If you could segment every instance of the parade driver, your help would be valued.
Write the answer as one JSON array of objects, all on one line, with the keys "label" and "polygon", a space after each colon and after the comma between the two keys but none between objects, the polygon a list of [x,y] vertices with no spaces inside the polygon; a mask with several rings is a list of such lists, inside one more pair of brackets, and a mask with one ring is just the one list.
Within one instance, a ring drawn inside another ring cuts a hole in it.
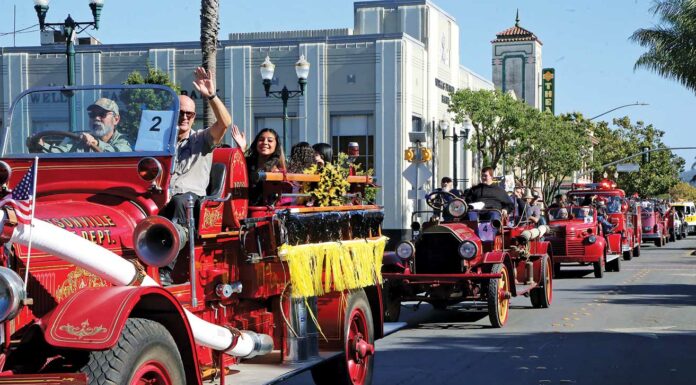
[{"label": "parade driver", "polygon": [[493,167],[484,167],[481,171],[481,182],[467,191],[465,198],[467,203],[484,202],[484,209],[504,210],[504,213],[509,212],[514,208],[513,203],[503,189],[493,184]]},{"label": "parade driver", "polygon": [[131,152],[132,148],[125,136],[117,131],[116,127],[120,120],[119,108],[116,102],[108,98],[100,98],[86,108],[89,118],[90,132],[81,133],[78,140],[74,140],[72,143],[58,144],[57,145],[47,144],[40,138],[38,144],[40,151],[53,153],[76,152],[89,152],[93,151],[102,152]]}]

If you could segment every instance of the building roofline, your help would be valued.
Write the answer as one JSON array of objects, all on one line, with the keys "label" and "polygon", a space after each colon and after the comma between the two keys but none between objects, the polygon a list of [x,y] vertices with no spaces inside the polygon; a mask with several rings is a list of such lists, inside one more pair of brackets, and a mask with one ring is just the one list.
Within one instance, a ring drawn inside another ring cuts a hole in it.
[{"label": "building roofline", "polygon": [[[424,46],[422,42],[405,33],[391,33],[387,34],[371,34],[336,36],[307,37],[297,38],[267,39],[223,40],[219,41],[221,48],[252,45],[255,46],[296,45],[308,43],[325,43],[330,44],[341,43],[374,42],[380,40],[408,40],[419,45]],[[199,41],[185,41],[182,42],[125,43],[90,45],[75,45],[76,52],[115,50],[141,50],[175,48],[182,49],[201,49]],[[65,53],[65,44],[52,44],[54,45],[11,47],[3,47],[0,52],[5,53]]]}]

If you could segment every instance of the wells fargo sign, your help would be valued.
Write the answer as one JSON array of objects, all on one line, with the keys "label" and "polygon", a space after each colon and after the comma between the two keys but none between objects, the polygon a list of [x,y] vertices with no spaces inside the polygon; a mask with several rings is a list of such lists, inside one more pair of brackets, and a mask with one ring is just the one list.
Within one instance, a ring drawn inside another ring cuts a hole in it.
[{"label": "wells fargo sign", "polygon": [[555,69],[551,68],[546,68],[542,70],[542,111],[546,112],[555,113]]}]

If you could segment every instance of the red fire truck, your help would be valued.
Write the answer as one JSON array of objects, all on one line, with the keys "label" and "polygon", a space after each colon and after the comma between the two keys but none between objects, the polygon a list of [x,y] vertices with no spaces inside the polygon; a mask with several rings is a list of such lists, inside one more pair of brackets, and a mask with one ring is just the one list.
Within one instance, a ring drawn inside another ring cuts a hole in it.
[{"label": "red fire truck", "polygon": [[610,253],[603,227],[598,218],[596,208],[589,206],[576,206],[550,208],[548,212],[550,229],[545,239],[551,243],[554,266],[554,274],[556,278],[560,273],[562,264],[574,263],[585,264],[592,264],[595,278],[602,278],[605,271],[620,271],[621,253]]},{"label": "red fire truck", "polygon": [[[52,87],[26,91],[12,104],[7,127],[2,136],[2,160],[0,164],[2,244],[0,262],[0,384],[198,384],[217,378],[217,383],[260,384],[310,369],[317,384],[370,384],[373,370],[374,341],[383,335],[380,268],[386,239],[380,235],[383,212],[377,205],[355,204],[369,177],[349,177],[353,193],[345,206],[309,207],[302,205],[279,205],[291,181],[320,183],[319,175],[254,174],[269,199],[267,206],[248,208],[249,177],[242,152],[233,148],[215,148],[207,196],[200,202],[188,201],[188,239],[181,239],[171,221],[157,214],[170,198],[169,183],[178,161],[176,152],[178,97],[169,87],[151,86]],[[83,146],[80,135],[97,129],[86,112],[98,98],[107,98],[119,105],[119,123],[112,128],[125,140],[117,151]],[[172,286],[160,287],[158,269],[176,259]],[[25,207],[29,199],[35,203],[32,210]]]},{"label": "red fire truck", "polygon": [[572,190],[567,194],[570,201],[577,205],[584,206],[593,205],[606,214],[606,218],[598,218],[600,223],[605,221],[606,233],[605,237],[608,244],[608,254],[622,254],[625,260],[630,260],[634,256],[640,256],[640,232],[635,229],[634,211],[630,206],[623,190],[618,189],[615,182],[604,178],[599,183],[583,184],[572,184]]},{"label": "red fire truck", "polygon": [[492,327],[503,327],[508,318],[510,297],[525,295],[530,297],[533,308],[548,308],[552,301],[552,262],[548,253],[549,243],[541,240],[548,227],[543,225],[537,228],[531,224],[525,223],[514,226],[496,210],[478,210],[471,208],[459,197],[449,192],[433,192],[427,198],[427,204],[434,209],[434,219],[421,225],[415,221],[413,227],[415,235],[414,240],[402,242],[397,246],[395,253],[385,256],[383,274],[385,281],[384,304],[387,320],[398,320],[402,301],[425,301],[440,309],[455,305],[466,309],[487,310]]}]

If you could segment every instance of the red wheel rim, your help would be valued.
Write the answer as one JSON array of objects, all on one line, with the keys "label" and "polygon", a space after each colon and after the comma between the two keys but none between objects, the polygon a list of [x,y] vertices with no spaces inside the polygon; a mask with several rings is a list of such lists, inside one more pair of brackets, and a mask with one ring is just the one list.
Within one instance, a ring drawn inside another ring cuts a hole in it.
[{"label": "red wheel rim", "polygon": [[165,367],[158,361],[151,360],[146,362],[139,367],[136,371],[130,384],[133,385],[172,385],[171,379]]},{"label": "red wheel rim", "polygon": [[351,382],[356,385],[364,384],[368,373],[370,361],[374,352],[374,347],[369,340],[367,319],[362,309],[354,308],[350,315],[348,329],[348,335],[346,341],[346,358],[348,372]]}]

